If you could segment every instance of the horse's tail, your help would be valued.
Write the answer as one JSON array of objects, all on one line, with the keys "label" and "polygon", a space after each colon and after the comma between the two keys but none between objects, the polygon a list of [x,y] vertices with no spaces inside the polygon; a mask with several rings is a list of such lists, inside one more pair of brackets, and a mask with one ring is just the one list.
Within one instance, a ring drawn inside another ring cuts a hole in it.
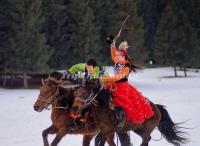
[{"label": "horse's tail", "polygon": [[185,128],[184,127],[180,127],[180,124],[182,123],[174,123],[169,115],[168,111],[166,110],[164,106],[157,104],[156,105],[159,109],[161,113],[161,120],[158,126],[158,128],[161,133],[168,142],[171,143],[176,146],[181,146],[179,145],[184,144],[188,142],[188,138],[187,138],[183,136],[185,133],[185,132],[181,130]]}]

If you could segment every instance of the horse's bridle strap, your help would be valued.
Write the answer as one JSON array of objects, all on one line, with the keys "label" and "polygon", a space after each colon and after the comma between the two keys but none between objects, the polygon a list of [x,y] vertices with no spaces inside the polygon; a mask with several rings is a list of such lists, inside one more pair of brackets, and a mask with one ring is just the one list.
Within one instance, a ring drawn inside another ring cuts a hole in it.
[{"label": "horse's bridle strap", "polygon": [[59,92],[58,87],[57,87],[55,91],[56,92],[52,92],[54,93],[47,98],[47,99],[40,95],[39,94],[38,100],[39,100],[45,103],[45,107],[47,107],[47,106],[54,98],[58,93]]}]

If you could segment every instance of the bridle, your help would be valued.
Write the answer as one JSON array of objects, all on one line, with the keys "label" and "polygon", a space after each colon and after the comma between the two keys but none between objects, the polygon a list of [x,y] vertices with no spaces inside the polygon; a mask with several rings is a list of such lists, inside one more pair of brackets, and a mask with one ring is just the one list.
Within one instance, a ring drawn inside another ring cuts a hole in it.
[{"label": "bridle", "polygon": [[76,95],[75,100],[77,100],[83,103],[83,106],[80,110],[80,111],[92,104],[93,105],[97,106],[97,101],[95,100],[96,98],[103,88],[102,88],[99,90],[100,91],[95,94],[94,95],[94,91],[95,90],[91,89],[90,94],[85,100],[82,98],[77,96]]},{"label": "bridle", "polygon": [[55,90],[48,98],[45,98],[41,95],[39,95],[38,100],[42,101],[43,103],[44,101],[44,108],[48,109],[48,106],[53,100],[58,94],[59,96],[59,90],[57,86]]}]

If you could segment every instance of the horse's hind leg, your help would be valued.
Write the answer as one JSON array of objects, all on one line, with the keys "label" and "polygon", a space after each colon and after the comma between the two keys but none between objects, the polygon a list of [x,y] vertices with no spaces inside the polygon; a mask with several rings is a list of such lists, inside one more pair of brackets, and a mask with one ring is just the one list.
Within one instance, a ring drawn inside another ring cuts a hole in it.
[{"label": "horse's hind leg", "polygon": [[114,141],[114,133],[106,135],[106,139],[109,146],[116,146],[115,142]]},{"label": "horse's hind leg", "polygon": [[91,141],[94,136],[95,135],[84,135],[83,138],[82,146],[89,146]]},{"label": "horse's hind leg", "polygon": [[44,146],[49,146],[48,139],[47,140],[48,134],[54,134],[59,130],[53,125],[51,125],[51,126],[44,130],[43,130],[42,134]]},{"label": "horse's hind leg", "polygon": [[68,132],[66,128],[64,126],[61,130],[60,128],[58,132],[57,132],[56,136],[52,142],[50,146],[57,146],[57,145],[60,141],[67,133]]},{"label": "horse's hind leg", "polygon": [[154,111],[154,115],[149,119],[145,122],[143,132],[141,133],[142,135],[141,134],[142,139],[142,143],[141,146],[148,146],[149,141],[151,140],[151,136],[150,136],[152,131],[153,131],[156,126],[158,126],[159,122],[160,122],[161,116],[160,112],[156,106],[154,105],[153,104]]}]

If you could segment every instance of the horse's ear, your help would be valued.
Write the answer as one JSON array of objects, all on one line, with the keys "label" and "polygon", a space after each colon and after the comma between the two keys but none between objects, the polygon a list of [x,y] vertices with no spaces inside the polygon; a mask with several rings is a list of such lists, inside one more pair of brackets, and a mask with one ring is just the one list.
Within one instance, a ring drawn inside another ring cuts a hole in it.
[{"label": "horse's ear", "polygon": [[41,80],[43,87],[45,84],[45,82],[42,78]]}]

